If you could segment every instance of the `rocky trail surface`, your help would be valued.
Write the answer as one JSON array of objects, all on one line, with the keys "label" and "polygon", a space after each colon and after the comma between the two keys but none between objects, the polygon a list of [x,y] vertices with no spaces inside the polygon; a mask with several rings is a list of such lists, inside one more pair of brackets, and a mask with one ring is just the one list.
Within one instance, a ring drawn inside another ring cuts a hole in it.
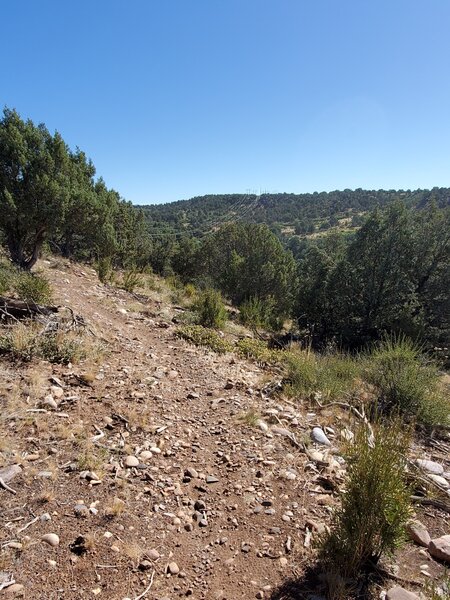
[{"label": "rocky trail surface", "polygon": [[[281,597],[276,591],[285,581],[300,575],[311,560],[313,543],[328,524],[345,468],[334,443],[349,424],[349,415],[321,411],[320,415],[264,393],[268,372],[231,354],[219,355],[192,346],[176,337],[172,308],[100,284],[94,271],[69,264],[52,270],[44,265],[45,274],[53,283],[58,303],[69,306],[84,318],[108,349],[97,365],[86,361],[73,365],[0,363],[2,412],[2,459],[0,477],[6,487],[0,488],[0,596],[47,600],[92,598],[169,600],[180,598],[222,600]],[[407,580],[438,576],[444,564],[433,560],[423,545],[409,545],[400,559],[398,574]],[[432,539],[450,532],[446,513],[431,507],[421,516]],[[316,426],[331,444],[311,443],[307,454],[301,448]],[[449,458],[438,452],[439,463],[450,471]],[[437,458],[432,451],[423,458]]]}]

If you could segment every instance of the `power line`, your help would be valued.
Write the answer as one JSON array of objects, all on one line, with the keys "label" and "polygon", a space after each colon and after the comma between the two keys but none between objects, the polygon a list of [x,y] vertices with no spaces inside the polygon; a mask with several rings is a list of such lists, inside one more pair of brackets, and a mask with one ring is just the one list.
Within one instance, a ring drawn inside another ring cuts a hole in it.
[{"label": "power line", "polygon": [[195,233],[197,237],[203,237],[208,234],[217,227],[222,227],[230,223],[237,222],[246,217],[250,212],[256,208],[259,202],[261,195],[256,195],[253,201],[246,205],[246,201],[255,194],[248,193],[231,204],[225,213],[209,223],[207,223],[208,231],[199,231],[199,228],[193,228],[170,232],[148,232],[149,237],[153,238],[176,237]]}]

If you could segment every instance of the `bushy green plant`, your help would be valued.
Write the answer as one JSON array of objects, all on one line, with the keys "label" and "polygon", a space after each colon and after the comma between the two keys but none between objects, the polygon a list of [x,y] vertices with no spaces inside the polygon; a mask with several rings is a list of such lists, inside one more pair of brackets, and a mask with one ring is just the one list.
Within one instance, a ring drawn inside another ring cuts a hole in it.
[{"label": "bushy green plant", "polygon": [[363,426],[357,431],[353,445],[349,445],[347,459],[347,481],[345,489],[341,494],[341,506],[334,516],[331,530],[321,540],[320,558],[324,561],[328,572],[339,574],[341,577],[355,579],[364,571],[376,564],[382,555],[391,555],[404,539],[404,527],[410,515],[409,490],[405,482],[405,469],[406,461],[404,452],[408,445],[408,434],[400,421],[394,420],[387,424],[377,424],[374,428],[374,442],[371,437],[367,428]]},{"label": "bushy green plant", "polygon": [[57,334],[53,335],[44,335],[39,340],[39,356],[52,363],[68,364],[70,362],[77,362],[85,356],[84,350],[80,340],[65,336],[64,334]]},{"label": "bushy green plant", "polygon": [[319,366],[320,390],[325,400],[328,399],[338,398],[347,393],[351,393],[355,388],[361,375],[361,367],[359,359],[343,353],[335,352],[337,353],[327,354],[320,357]]},{"label": "bushy green plant", "polygon": [[220,293],[216,290],[210,288],[201,292],[193,307],[198,316],[198,323],[204,327],[214,328],[218,328],[222,327],[226,320],[227,316],[226,310]]},{"label": "bushy green plant", "polygon": [[292,351],[285,354],[285,365],[287,378],[290,384],[289,392],[293,394],[308,395],[315,391],[319,391],[319,376],[318,359],[314,352],[310,351]]},{"label": "bushy green plant", "polygon": [[239,355],[256,361],[261,363],[270,364],[276,364],[283,360],[285,353],[282,351],[269,349],[267,343],[261,340],[250,338],[242,338],[236,342],[236,350]]},{"label": "bushy green plant", "polygon": [[178,329],[177,334],[180,337],[198,346],[204,346],[217,353],[225,353],[233,350],[233,346],[221,337],[217,332],[199,325],[187,325]]},{"label": "bushy green plant", "polygon": [[134,269],[131,269],[124,272],[122,282],[120,287],[121,287],[128,292],[132,293],[136,288],[142,284],[142,277],[140,273]]},{"label": "bushy green plant", "polygon": [[260,298],[253,296],[241,304],[239,308],[240,311],[239,318],[242,324],[253,329],[256,329],[260,327],[267,326],[270,316],[267,304],[263,302]]},{"label": "bushy green plant", "polygon": [[386,338],[371,351],[366,358],[366,365],[365,374],[367,381],[375,386],[377,398],[377,409],[382,412],[388,413],[399,411],[409,418],[416,418],[421,422],[432,425],[440,424],[448,425],[450,416],[450,403],[444,396],[440,388],[440,377],[438,369],[431,361],[427,361],[421,351],[420,347],[410,340],[404,337]]},{"label": "bushy green plant", "polygon": [[41,304],[48,304],[52,298],[52,292],[50,284],[44,277],[28,272],[19,272],[16,277],[13,284],[14,290],[18,297],[26,302]]},{"label": "bushy green plant", "polygon": [[11,290],[14,284],[15,279],[17,275],[17,272],[15,268],[5,262],[0,262],[0,295],[5,294]]},{"label": "bushy green plant", "polygon": [[110,281],[112,276],[112,262],[110,257],[102,257],[97,261],[96,268],[99,279],[102,283],[106,283]]},{"label": "bushy green plant", "polygon": [[186,297],[190,299],[195,298],[197,291],[195,287],[192,283],[189,283],[184,286],[184,292]]}]

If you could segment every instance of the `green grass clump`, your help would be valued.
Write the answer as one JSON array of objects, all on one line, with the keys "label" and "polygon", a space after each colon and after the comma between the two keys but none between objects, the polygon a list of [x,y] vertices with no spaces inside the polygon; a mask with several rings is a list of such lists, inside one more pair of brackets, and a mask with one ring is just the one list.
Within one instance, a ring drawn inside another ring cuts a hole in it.
[{"label": "green grass clump", "polygon": [[51,302],[52,298],[52,292],[50,284],[44,277],[26,271],[22,271],[18,269],[11,264],[4,261],[0,263],[0,295],[14,296],[26,302],[40,304],[47,304]]},{"label": "green grass clump", "polygon": [[368,430],[363,425],[356,433],[354,444],[348,447],[347,464],[347,480],[345,491],[341,492],[341,507],[335,514],[330,532],[322,538],[319,557],[323,562],[331,582],[338,577],[354,580],[375,566],[383,555],[391,555],[404,539],[404,528],[411,513],[410,504],[410,491],[405,481],[405,471],[406,461],[404,452],[408,445],[408,435],[401,420],[394,420],[386,425],[377,424],[374,428],[375,440],[371,444]]},{"label": "green grass clump", "polygon": [[264,364],[277,364],[282,360],[285,353],[283,351],[277,350],[269,349],[267,343],[261,340],[250,338],[242,338],[236,342],[236,350],[239,355],[245,358],[251,359]]},{"label": "green grass clump", "polygon": [[355,388],[360,372],[360,365],[358,359],[342,354],[337,354],[320,355],[308,350],[304,351],[289,350],[285,352],[285,365],[287,378],[290,383],[287,391],[292,395],[308,396],[314,392],[321,392],[324,401],[338,398],[351,391]]},{"label": "green grass clump", "polygon": [[377,411],[387,414],[399,412],[408,418],[412,418],[426,425],[450,425],[450,400],[446,398],[442,387],[440,374],[435,364],[425,358],[420,347],[410,340],[404,337],[397,338],[387,338],[377,345],[366,357],[365,379],[375,387],[376,393]]},{"label": "green grass clump", "polygon": [[193,305],[193,310],[197,313],[198,323],[204,327],[219,329],[223,326],[227,318],[227,314],[222,297],[219,291],[210,288],[201,292]]},{"label": "green grass clump", "polygon": [[38,329],[32,325],[28,325],[24,323],[17,323],[11,328],[7,330],[4,334],[0,336],[0,354],[9,354],[12,358],[24,361],[30,361],[37,352],[38,346]]},{"label": "green grass clump", "polygon": [[177,329],[177,335],[182,338],[198,346],[206,347],[215,352],[220,353],[228,352],[233,350],[233,346],[229,342],[225,340],[215,331],[200,325],[187,325]]},{"label": "green grass clump", "polygon": [[272,298],[264,299],[254,296],[243,302],[239,308],[239,318],[242,324],[253,329],[257,329],[261,327],[268,329],[273,328],[275,319],[274,318],[274,302]]}]

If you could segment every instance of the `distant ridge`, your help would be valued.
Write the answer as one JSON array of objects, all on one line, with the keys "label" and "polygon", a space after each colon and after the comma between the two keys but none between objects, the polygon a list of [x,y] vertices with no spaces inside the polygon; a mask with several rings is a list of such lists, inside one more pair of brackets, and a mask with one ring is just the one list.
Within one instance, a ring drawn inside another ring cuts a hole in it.
[{"label": "distant ridge", "polygon": [[140,206],[148,221],[151,231],[160,231],[185,232],[195,235],[202,234],[228,222],[238,221],[242,222],[265,223],[270,226],[278,224],[284,227],[311,228],[326,227],[328,221],[331,227],[337,220],[348,219],[353,220],[374,209],[399,200],[410,206],[420,208],[434,201],[439,207],[450,206],[450,188],[435,188],[429,190],[365,190],[361,189],[298,194],[286,193],[240,194],[215,194],[200,196],[164,204]]}]

